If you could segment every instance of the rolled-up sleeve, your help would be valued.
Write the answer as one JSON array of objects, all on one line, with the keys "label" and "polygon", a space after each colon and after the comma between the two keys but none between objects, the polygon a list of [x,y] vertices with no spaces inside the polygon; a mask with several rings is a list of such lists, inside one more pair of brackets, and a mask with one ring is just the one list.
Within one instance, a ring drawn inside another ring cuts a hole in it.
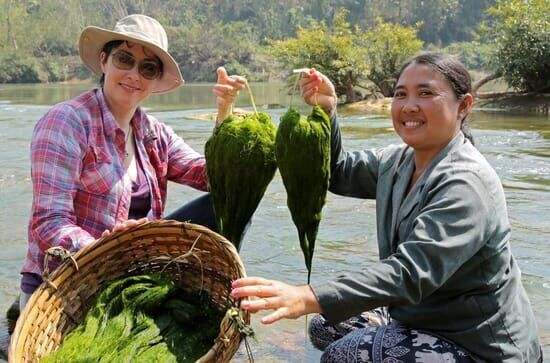
[{"label": "rolled-up sleeve", "polygon": [[31,144],[31,173],[33,189],[33,195],[32,214],[29,227],[29,239],[33,244],[31,248],[37,248],[43,252],[52,246],[60,246],[72,252],[86,246],[95,240],[89,233],[76,225],[76,219],[74,207],[74,200],[82,166],[83,148],[85,141],[85,132],[78,120],[77,116],[70,107],[56,107],[46,114],[36,125]]},{"label": "rolled-up sleeve", "polygon": [[179,136],[168,126],[162,124],[164,134],[168,141],[168,156],[167,175],[169,180],[182,184],[187,185],[202,191],[207,191],[206,162],[204,156],[194,150]]}]

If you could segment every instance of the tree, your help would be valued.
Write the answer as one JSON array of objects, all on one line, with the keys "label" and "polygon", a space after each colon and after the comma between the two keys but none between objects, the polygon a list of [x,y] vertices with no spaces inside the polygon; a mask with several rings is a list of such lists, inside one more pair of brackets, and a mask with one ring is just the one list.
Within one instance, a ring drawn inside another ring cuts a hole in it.
[{"label": "tree", "polygon": [[490,65],[493,48],[490,44],[475,40],[470,42],[455,42],[444,48],[439,49],[435,48],[436,51],[451,55],[453,56],[466,66],[470,70],[487,70],[492,67]]},{"label": "tree", "polygon": [[341,11],[336,14],[331,28],[323,21],[312,20],[307,28],[299,28],[296,38],[279,41],[272,41],[268,52],[281,62],[284,69],[289,70],[294,68],[313,67],[325,74],[334,83],[337,95],[345,95],[345,102],[354,102],[360,99],[361,95],[355,88],[360,80],[365,78],[368,71],[368,67],[364,60],[365,51],[359,44],[358,30],[353,31],[346,19],[347,11]]},{"label": "tree", "polygon": [[415,9],[415,15],[414,23],[421,24],[418,31],[419,38],[423,39],[427,42],[433,43],[440,46],[442,42],[441,38],[442,30],[447,22],[458,12],[459,6],[459,0],[416,0]]},{"label": "tree", "polygon": [[[441,38],[441,43],[449,45],[455,42],[475,41],[478,36],[477,33],[477,25],[488,18],[487,9],[494,5],[495,0],[460,0],[456,11],[450,14],[441,30],[437,35]],[[422,38],[422,33],[418,36],[425,41],[426,39]]]},{"label": "tree", "polygon": [[550,23],[548,16],[549,0],[532,0],[528,1],[518,0],[498,0],[496,6],[488,10],[494,19],[491,29],[495,35],[494,42],[496,50],[494,59],[498,73],[501,73],[510,86],[526,92],[550,92]]},{"label": "tree", "polygon": [[422,49],[423,42],[416,37],[418,26],[414,27],[409,27],[398,24],[385,23],[380,17],[376,21],[376,26],[364,35],[363,40],[366,51],[367,62],[370,68],[367,78],[375,84],[383,95],[387,97],[392,96],[393,89],[396,81],[395,77],[402,63]]},{"label": "tree", "polygon": [[201,24],[195,20],[185,26],[167,27],[168,37],[173,40],[171,46],[171,53],[180,66],[184,79],[196,81],[216,81],[216,67],[225,66],[230,74],[237,73],[248,78],[252,78],[252,72],[250,68],[254,66],[252,61],[254,46],[257,42],[253,34],[251,26],[246,22],[236,22],[224,24],[220,22],[208,24]]}]

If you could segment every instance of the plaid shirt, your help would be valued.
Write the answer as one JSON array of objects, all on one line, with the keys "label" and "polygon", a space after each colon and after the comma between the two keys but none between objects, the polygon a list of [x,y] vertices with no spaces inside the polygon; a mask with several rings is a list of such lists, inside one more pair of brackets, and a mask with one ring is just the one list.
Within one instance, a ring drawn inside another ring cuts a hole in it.
[{"label": "plaid shirt", "polygon": [[[131,181],[125,173],[123,163],[125,148],[124,133],[108,108],[101,88],[87,92],[74,99],[56,105],[40,119],[35,127],[31,143],[31,171],[33,187],[32,211],[28,227],[28,252],[22,271],[42,274],[44,253],[49,247],[60,246],[71,251],[76,251],[92,243],[106,229],[112,230],[116,223],[127,220],[131,198]],[[152,219],[161,219],[165,205],[168,179],[201,190],[207,190],[205,159],[190,147],[170,128],[138,108],[131,122],[136,144],[136,150],[142,163],[151,194],[151,210],[148,217]]]}]

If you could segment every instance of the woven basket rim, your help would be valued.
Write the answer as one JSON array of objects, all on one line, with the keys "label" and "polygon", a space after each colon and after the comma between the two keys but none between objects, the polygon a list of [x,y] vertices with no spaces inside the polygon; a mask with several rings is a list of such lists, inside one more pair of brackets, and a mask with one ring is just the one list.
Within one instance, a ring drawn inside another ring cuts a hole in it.
[{"label": "woven basket rim", "polygon": [[[162,220],[164,221],[152,221],[132,227],[126,230],[112,233],[104,238],[100,238],[93,243],[72,255],[78,267],[78,271],[70,259],[65,260],[50,276],[49,280],[57,287],[56,291],[45,281],[32,295],[17,321],[15,329],[12,335],[8,349],[8,362],[19,362],[23,353],[25,342],[34,323],[39,313],[38,309],[51,297],[56,294],[66,281],[71,277],[75,278],[80,271],[85,270],[87,265],[93,263],[101,254],[112,252],[112,245],[121,248],[127,243],[131,244],[143,237],[152,236],[155,230],[160,229],[175,236],[190,233],[198,233],[197,241],[201,243],[211,243],[216,245],[216,249],[224,259],[233,263],[229,267],[237,277],[246,277],[246,272],[239,255],[234,245],[221,235],[203,226],[185,222]],[[233,323],[228,321],[228,317],[224,317],[220,325],[220,332],[211,349],[198,361],[209,361],[215,357],[219,349],[223,350],[229,345],[227,336],[231,334],[235,335],[236,328]],[[245,310],[240,309],[240,299],[233,303],[240,311],[243,321],[248,324],[250,320],[250,314]],[[239,341],[236,346],[240,345],[242,337],[239,333]],[[64,311],[66,315],[70,318],[70,314]],[[100,292],[98,288],[94,295]]]}]

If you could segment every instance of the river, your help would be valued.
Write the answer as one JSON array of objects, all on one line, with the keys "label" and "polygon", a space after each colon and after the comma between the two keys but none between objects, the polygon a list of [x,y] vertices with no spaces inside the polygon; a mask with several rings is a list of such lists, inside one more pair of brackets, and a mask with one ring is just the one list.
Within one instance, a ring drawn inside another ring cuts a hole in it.
[{"label": "river", "polygon": [[[550,238],[550,117],[511,113],[500,110],[475,110],[472,116],[474,136],[478,147],[498,173],[504,186],[513,230],[512,248],[523,274],[523,280],[535,312],[546,357],[550,357]],[[0,206],[0,316],[4,314],[19,291],[19,271],[26,252],[26,231],[32,197],[32,191],[29,173],[29,145],[34,123],[54,104],[77,95],[91,85],[41,85],[0,85]],[[241,256],[248,274],[272,277],[292,283],[306,283],[306,272],[295,229],[286,206],[286,195],[278,173],[271,183],[253,218],[253,223],[242,244]],[[377,259],[374,202],[330,195],[323,212],[313,264],[312,281],[321,280],[326,276],[352,270],[356,271]],[[192,147],[201,152],[214,124],[210,121],[198,120],[194,116],[214,112],[214,98],[210,84],[187,84],[176,92],[166,95],[152,96],[145,105],[147,111],[172,127]],[[252,322],[259,341],[251,343],[253,357],[260,362],[317,362],[320,355],[305,338],[305,319],[284,321],[268,327],[261,325],[256,315]],[[378,147],[399,142],[387,113],[344,113],[340,118],[345,148],[352,149]],[[277,83],[260,83],[251,85],[259,109],[270,114],[276,123],[291,100]],[[187,187],[170,184],[167,212],[201,193]],[[236,106],[249,108],[250,102],[243,91]],[[246,356],[242,346],[233,361],[246,362]],[[301,104],[303,112],[309,109]]]}]

